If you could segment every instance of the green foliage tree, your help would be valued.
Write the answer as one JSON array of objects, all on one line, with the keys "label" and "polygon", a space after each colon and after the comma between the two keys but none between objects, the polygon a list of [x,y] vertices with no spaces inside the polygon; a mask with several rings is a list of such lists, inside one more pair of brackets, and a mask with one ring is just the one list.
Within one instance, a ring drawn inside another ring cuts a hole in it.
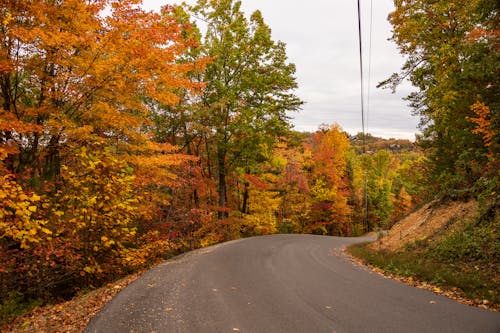
[{"label": "green foliage tree", "polygon": [[[359,233],[363,230],[373,230],[377,228],[388,228],[416,205],[427,199],[429,195],[425,180],[425,159],[420,151],[397,153],[387,150],[380,150],[375,153],[358,155],[352,149],[347,156],[348,164],[349,187],[350,191],[349,205],[352,209],[352,221],[355,232]],[[369,211],[366,217],[366,207]]]},{"label": "green foliage tree", "polygon": [[388,151],[380,151],[370,156],[370,155],[362,156],[362,162],[367,174],[367,194],[369,217],[368,215],[369,229],[372,229],[376,227],[386,227],[387,222],[393,211],[392,196],[392,180],[394,176],[394,159]]},{"label": "green foliage tree", "polygon": [[[478,102],[484,103],[490,110],[491,132],[498,133],[500,124],[500,107],[498,95],[500,79],[500,55],[498,45],[498,24],[499,6],[498,1],[485,0],[461,1],[394,0],[396,10],[389,15],[389,20],[394,28],[393,39],[407,59],[400,72],[380,84],[394,88],[407,77],[418,90],[408,97],[416,114],[420,115],[423,134],[418,141],[425,148],[433,167],[434,182],[454,190],[466,190],[477,184],[479,179],[485,175],[491,179],[491,169],[498,167],[498,163],[491,163],[491,152],[483,143],[480,133],[474,133],[476,125],[470,120],[476,115],[471,107]],[[490,140],[496,144],[493,154],[498,154],[499,137],[496,133]]]},{"label": "green foliage tree", "polygon": [[207,29],[200,48],[200,54],[213,60],[199,78],[206,84],[199,102],[194,106],[207,143],[209,147],[205,152],[207,161],[211,161],[211,167],[216,170],[219,213],[219,218],[228,217],[228,187],[227,178],[234,169],[240,167],[250,171],[256,162],[262,161],[266,152],[271,150],[278,137],[285,135],[290,127],[286,112],[298,109],[302,103],[292,92],[297,86],[294,75],[296,67],[287,61],[284,43],[272,41],[270,28],[265,24],[260,11],[255,11],[248,20],[241,10],[241,2],[232,0],[214,1],[201,0],[192,9],[193,13],[207,24]]}]

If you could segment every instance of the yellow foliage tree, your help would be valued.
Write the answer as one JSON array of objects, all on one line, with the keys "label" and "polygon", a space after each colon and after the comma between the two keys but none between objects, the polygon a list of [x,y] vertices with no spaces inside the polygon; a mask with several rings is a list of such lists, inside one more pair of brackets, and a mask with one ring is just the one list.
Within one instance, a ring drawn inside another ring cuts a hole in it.
[{"label": "yellow foliage tree", "polygon": [[52,225],[54,236],[73,239],[82,257],[80,272],[100,277],[104,273],[115,275],[121,263],[115,260],[122,256],[122,252],[125,248],[124,243],[133,241],[136,232],[135,219],[137,212],[137,203],[139,198],[134,195],[134,177],[131,169],[123,160],[119,160],[114,152],[109,148],[101,149],[102,140],[96,140],[85,145],[72,148],[71,151],[74,155],[73,159],[67,161],[62,167],[61,178],[64,184],[54,195],[52,207]]},{"label": "yellow foliage tree", "polygon": [[[41,283],[36,276],[37,268],[47,264],[44,277],[55,276],[50,285],[65,283],[67,288],[78,288],[78,273],[87,281],[120,273],[120,262],[136,267],[151,254],[158,251],[147,244],[151,241],[166,249],[168,245],[163,237],[153,231],[154,205],[168,201],[165,189],[176,184],[173,169],[188,159],[176,153],[176,147],[154,142],[150,114],[157,111],[144,102],[147,98],[169,106],[177,103],[179,89],[188,94],[202,86],[187,79],[187,73],[203,67],[205,60],[197,62],[179,61],[184,52],[197,43],[188,36],[189,24],[177,20],[172,6],[165,6],[160,13],[147,12],[140,8],[140,0],[74,0],[52,1],[11,0],[2,2],[0,10],[0,168],[1,174],[0,195],[5,199],[1,205],[0,243],[2,254],[20,245],[23,249],[9,267],[34,272],[31,277],[13,277],[11,282],[22,279],[21,289],[28,290],[27,285]],[[141,200],[148,191],[153,193],[154,201]]]}]

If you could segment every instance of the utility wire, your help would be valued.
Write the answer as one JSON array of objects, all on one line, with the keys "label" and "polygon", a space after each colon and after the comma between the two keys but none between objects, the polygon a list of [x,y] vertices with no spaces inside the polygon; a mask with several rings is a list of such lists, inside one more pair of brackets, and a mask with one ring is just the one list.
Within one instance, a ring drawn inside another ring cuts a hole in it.
[{"label": "utility wire", "polygon": [[[364,96],[365,92],[364,85],[363,52],[361,17],[361,7],[360,0],[357,1],[358,17],[358,26],[359,48],[360,77],[361,112],[362,120],[363,146],[362,150],[364,155],[366,152],[366,134],[368,119],[368,113],[369,107],[367,107],[367,111],[365,116],[365,103]],[[368,103],[370,96],[371,72],[371,65],[372,33],[372,28],[373,6],[373,0],[371,0],[370,11],[370,22],[369,55],[369,73],[367,95],[368,93]],[[365,170],[364,179],[364,226],[366,232],[369,228],[368,217],[368,204],[367,181],[367,170]]]},{"label": "utility wire", "polygon": [[365,127],[365,123],[364,100],[364,76],[363,63],[362,40],[361,14],[361,7],[360,0],[357,0],[358,24],[359,49],[359,53],[360,75],[360,84],[361,110],[362,122],[363,144],[363,153],[367,152],[366,151]]}]

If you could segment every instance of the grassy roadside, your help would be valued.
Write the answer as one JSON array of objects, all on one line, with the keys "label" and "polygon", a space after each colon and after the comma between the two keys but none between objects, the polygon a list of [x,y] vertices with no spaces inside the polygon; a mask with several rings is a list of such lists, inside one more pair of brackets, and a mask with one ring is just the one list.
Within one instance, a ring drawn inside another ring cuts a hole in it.
[{"label": "grassy roadside", "polygon": [[492,309],[500,310],[500,297],[498,267],[493,263],[486,264],[479,262],[464,262],[459,260],[449,261],[441,260],[430,254],[432,250],[425,246],[416,246],[393,252],[385,250],[375,250],[369,247],[369,243],[351,245],[347,250],[351,255],[359,259],[365,264],[373,267],[382,274],[398,279],[415,286],[422,287],[458,300],[470,305],[475,305]]},{"label": "grassy roadside", "polygon": [[486,201],[453,201],[445,200],[432,202],[415,211],[397,223],[374,243],[357,244],[348,248],[346,252],[350,254],[354,260],[370,266],[374,271],[417,287],[428,289],[467,304],[500,311],[500,199]]}]

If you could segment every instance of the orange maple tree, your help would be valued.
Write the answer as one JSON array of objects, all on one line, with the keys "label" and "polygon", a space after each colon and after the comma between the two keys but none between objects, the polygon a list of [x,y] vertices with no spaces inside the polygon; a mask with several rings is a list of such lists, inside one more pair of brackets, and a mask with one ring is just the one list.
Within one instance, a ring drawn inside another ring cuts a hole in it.
[{"label": "orange maple tree", "polygon": [[[178,21],[172,6],[165,6],[160,13],[146,12],[139,5],[141,1],[81,0],[49,1],[8,0],[2,3],[0,14],[0,167],[2,178],[0,182],[1,214],[0,232],[2,296],[9,290],[19,290],[34,298],[43,285],[51,290],[71,288],[121,272],[126,266],[137,267],[147,263],[149,254],[168,250],[170,245],[158,230],[160,226],[150,223],[158,205],[168,205],[169,196],[164,194],[166,188],[176,186],[175,168],[191,159],[178,153],[176,147],[153,140],[151,115],[158,111],[149,107],[145,100],[153,100],[169,105],[177,104],[179,91],[196,92],[202,85],[188,79],[187,73],[204,67],[206,59],[195,62],[179,61],[185,51],[198,43],[184,33],[190,29],[189,23]],[[23,280],[23,285],[18,284],[20,274],[31,271]]]},{"label": "orange maple tree", "polygon": [[312,136],[312,141],[310,146],[311,156],[311,164],[310,185],[313,202],[311,209],[312,228],[325,228],[326,232],[337,234],[349,233],[350,228],[349,224],[350,220],[350,208],[347,204],[349,193],[347,187],[348,183],[346,171],[347,163],[346,155],[350,147],[348,139],[344,131],[337,124],[327,127],[323,127]]}]

